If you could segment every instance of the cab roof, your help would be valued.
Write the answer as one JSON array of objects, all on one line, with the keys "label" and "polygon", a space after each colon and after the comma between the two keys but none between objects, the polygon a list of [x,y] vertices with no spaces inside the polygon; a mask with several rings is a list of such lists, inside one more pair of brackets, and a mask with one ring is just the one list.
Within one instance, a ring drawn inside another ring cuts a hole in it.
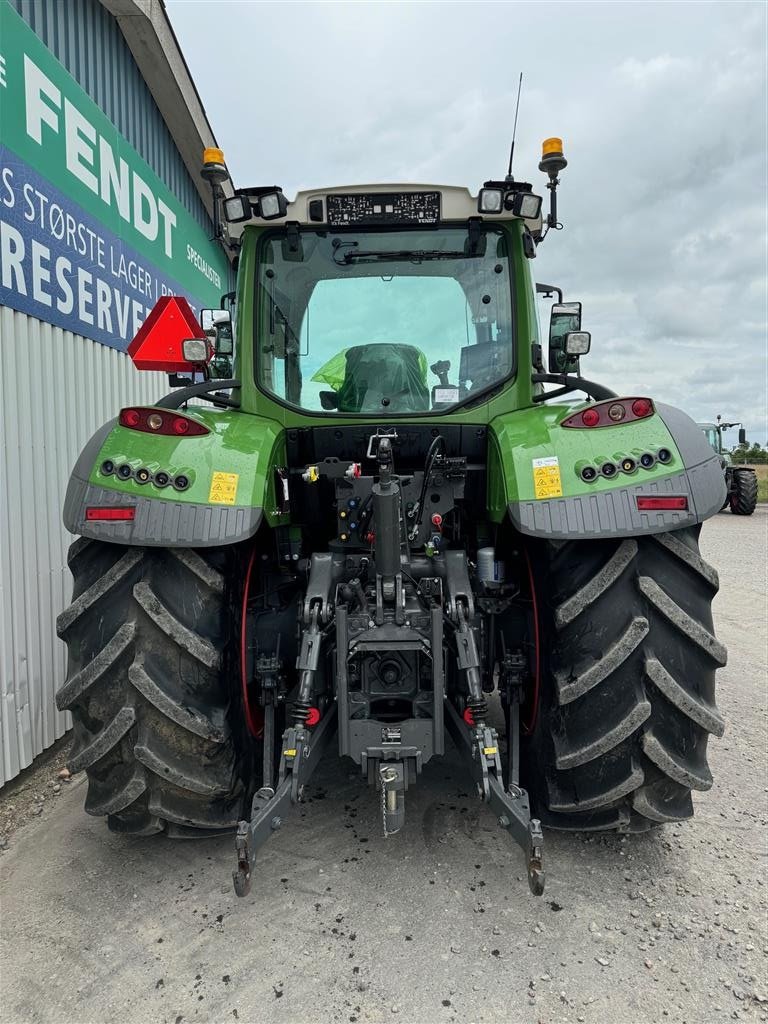
[{"label": "cab roof", "polygon": [[[305,226],[345,226],[345,222],[339,219],[345,203],[351,215],[347,225],[370,229],[376,226],[404,226],[432,225],[445,222],[466,221],[471,217],[489,223],[522,219],[503,207],[499,213],[479,213],[478,208],[478,195],[473,195],[467,187],[448,185],[401,183],[372,183],[344,186],[324,187],[299,191],[289,202],[284,216],[268,220],[255,213],[244,224],[276,226],[290,222]],[[542,213],[536,219],[523,219],[526,226],[535,236],[542,231]],[[260,188],[242,188],[237,193],[256,197],[272,190]],[[505,183],[509,191],[531,191],[531,186],[521,182]],[[354,210],[363,211],[365,219],[354,219]],[[504,183],[489,183],[502,187]]]}]

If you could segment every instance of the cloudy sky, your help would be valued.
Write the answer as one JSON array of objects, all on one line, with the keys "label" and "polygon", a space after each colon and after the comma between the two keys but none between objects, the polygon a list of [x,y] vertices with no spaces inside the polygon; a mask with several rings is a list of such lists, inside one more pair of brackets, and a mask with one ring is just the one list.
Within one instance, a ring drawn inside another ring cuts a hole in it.
[{"label": "cloudy sky", "polygon": [[486,178],[505,174],[518,74],[524,75],[514,174],[542,189],[545,180],[537,169],[541,139],[561,135],[569,165],[562,177],[559,214],[566,229],[546,239],[535,262],[536,279],[561,285],[568,299],[581,299],[594,350],[582,364],[583,373],[624,393],[647,393],[683,407],[697,419],[744,419],[751,439],[766,445],[766,248],[768,236],[766,217],[766,6],[763,2],[693,3],[215,3],[181,0],[167,0],[168,11],[236,185],[280,184],[289,196],[302,187],[403,181],[468,185],[474,193]]}]

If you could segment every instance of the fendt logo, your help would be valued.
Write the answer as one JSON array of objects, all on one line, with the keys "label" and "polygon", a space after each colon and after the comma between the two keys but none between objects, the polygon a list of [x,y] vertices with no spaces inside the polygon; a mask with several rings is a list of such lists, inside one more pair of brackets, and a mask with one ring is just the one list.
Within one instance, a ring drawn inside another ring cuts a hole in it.
[{"label": "fendt logo", "polygon": [[[126,160],[116,156],[112,146],[66,96],[63,100],[63,130],[66,168],[109,207],[114,202],[122,219],[131,224],[149,241],[155,241],[162,228],[162,241],[166,256],[173,257],[172,233],[177,223],[176,215],[162,199],[158,198],[136,170],[131,170]],[[25,114],[27,134],[40,145],[48,144],[48,138],[43,139],[45,125],[57,136],[61,136],[62,93],[25,53],[24,58]]]}]

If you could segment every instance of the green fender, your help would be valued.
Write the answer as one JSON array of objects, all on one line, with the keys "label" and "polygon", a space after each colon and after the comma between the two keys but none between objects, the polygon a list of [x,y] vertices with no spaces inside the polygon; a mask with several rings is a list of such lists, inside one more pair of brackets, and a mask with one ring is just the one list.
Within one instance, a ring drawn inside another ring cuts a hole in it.
[{"label": "green fender", "polygon": [[[587,403],[541,405],[501,415],[491,422],[489,432],[488,510],[493,521],[500,522],[508,515],[516,528],[524,534],[552,539],[631,536],[676,530],[702,521],[719,511],[725,499],[725,486],[719,460],[701,431],[684,412],[657,402],[652,417],[608,426],[572,428],[560,426],[567,417],[590,407]],[[685,508],[646,511],[638,509],[638,496],[685,498]],[[602,476],[599,470],[608,461],[619,467],[626,456],[634,460],[637,468],[625,473],[620,467],[613,477]],[[661,449],[667,449],[670,458],[663,464],[656,460],[648,470],[640,466],[640,455],[649,452],[654,455]],[[598,470],[595,480],[589,484],[579,475],[587,464]]]},{"label": "green fender", "polygon": [[[240,411],[222,411],[193,407],[178,413],[206,426],[211,433],[200,436],[166,436],[125,428],[115,420],[104,425],[88,442],[72,471],[64,505],[63,522],[71,533],[127,545],[204,547],[235,543],[254,535],[264,519],[272,526],[287,524],[290,517],[280,511],[278,469],[286,465],[284,428],[273,421]],[[132,521],[93,520],[87,517],[87,509],[133,507]],[[131,476],[122,480],[116,472],[119,466],[130,466]],[[142,483],[136,476],[137,470],[148,470],[149,479]],[[187,487],[180,491],[173,482],[186,477]],[[171,481],[161,487],[163,472]],[[105,462],[115,468],[106,473]]]}]

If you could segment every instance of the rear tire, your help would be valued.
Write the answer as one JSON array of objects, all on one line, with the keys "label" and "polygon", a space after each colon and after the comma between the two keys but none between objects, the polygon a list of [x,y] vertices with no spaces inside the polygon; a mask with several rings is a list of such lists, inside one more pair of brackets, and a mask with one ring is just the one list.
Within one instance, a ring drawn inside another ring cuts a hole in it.
[{"label": "rear tire", "polygon": [[664,822],[678,821],[692,816],[691,790],[708,790],[713,782],[705,757],[708,735],[722,735],[725,725],[714,703],[715,670],[726,663],[726,651],[713,635],[711,602],[719,586],[716,572],[699,556],[697,527],[654,536],[613,541],[575,541],[550,546],[548,556],[537,573],[545,588],[539,597],[545,625],[544,662],[538,719],[524,748],[523,784],[530,790],[536,813],[548,827],[572,830],[641,831]]},{"label": "rear tire", "polygon": [[56,630],[68,647],[68,676],[56,699],[60,709],[71,711],[75,725],[70,770],[85,770],[89,781],[85,809],[90,815],[106,815],[111,830],[144,835],[161,832],[180,837],[208,835],[232,830],[242,816],[251,752],[244,748],[240,731],[235,739],[228,720],[229,705],[227,651],[231,647],[229,582],[232,551],[226,548],[200,550],[127,547],[80,538],[71,546],[68,559],[74,578],[73,602],[59,617]]},{"label": "rear tire", "polygon": [[733,468],[733,489],[728,499],[732,513],[736,515],[748,516],[753,514],[756,508],[758,492],[757,474],[751,469]]}]

